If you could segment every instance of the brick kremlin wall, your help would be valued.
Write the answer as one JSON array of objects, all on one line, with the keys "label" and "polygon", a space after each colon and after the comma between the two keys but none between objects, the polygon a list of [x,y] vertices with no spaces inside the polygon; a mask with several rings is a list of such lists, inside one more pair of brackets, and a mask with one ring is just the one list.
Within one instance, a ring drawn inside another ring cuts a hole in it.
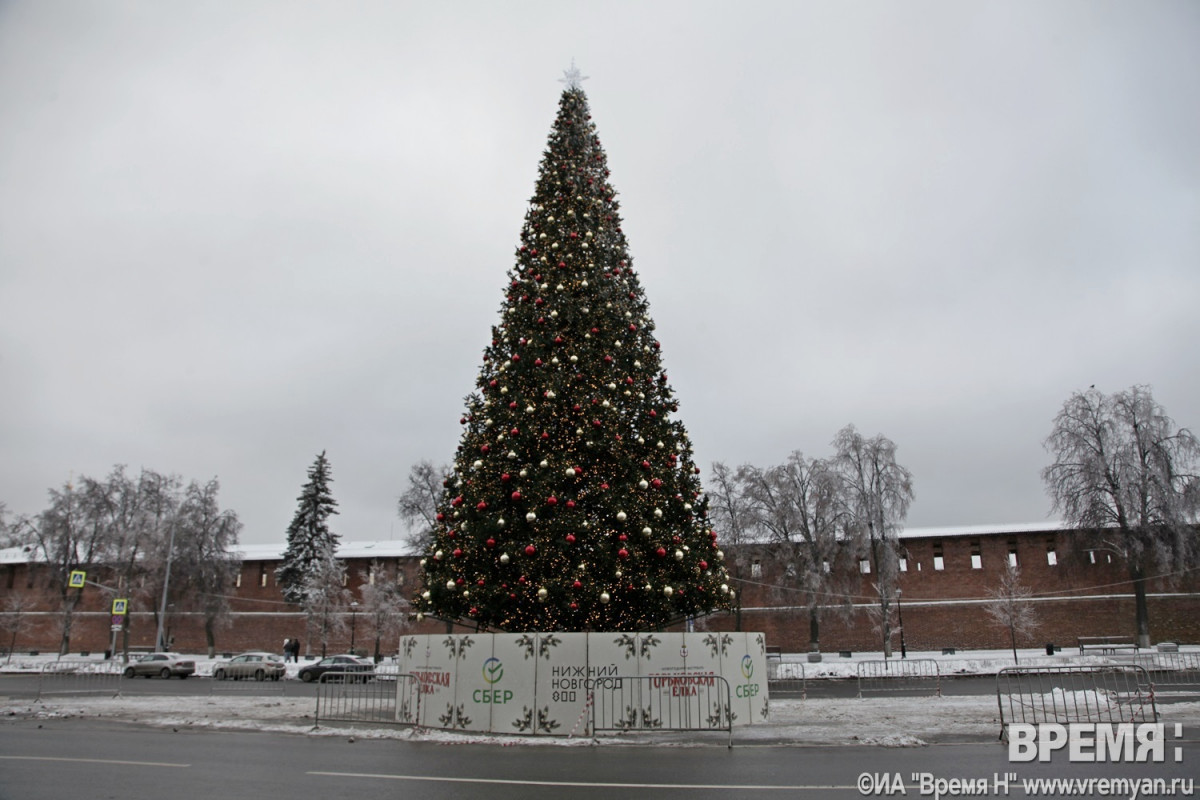
[{"label": "brick kremlin wall", "polygon": [[[1123,563],[1103,551],[1089,550],[1085,540],[1070,532],[1048,529],[984,535],[907,536],[903,540],[906,570],[899,577],[905,646],[910,650],[1008,648],[1008,632],[988,618],[983,606],[1011,557],[1020,564],[1022,583],[1033,591],[1038,626],[1034,633],[1017,640],[1018,647],[1041,647],[1049,641],[1070,649],[1078,636],[1135,636],[1134,601]],[[238,586],[230,593],[231,618],[216,632],[216,652],[233,652],[250,649],[280,650],[284,638],[300,638],[306,653],[320,648],[308,635],[301,610],[282,601],[273,577],[278,557],[244,559]],[[747,547],[726,557],[741,599],[741,630],[764,631],[769,644],[790,653],[808,650],[809,623],[802,596],[781,579],[782,569],[764,548]],[[60,620],[47,566],[12,561],[0,565],[0,609],[15,594],[34,604],[24,616],[29,628],[18,635],[15,651],[57,652]],[[1193,574],[1176,585],[1152,581],[1149,600],[1152,641],[1200,642],[1200,583]],[[862,574],[851,592],[851,609],[827,610],[821,622],[820,647],[824,652],[881,650],[880,636],[870,614],[873,574]],[[111,646],[109,600],[100,590],[86,588],[73,623],[70,652],[101,652]],[[418,558],[381,554],[370,559],[347,559],[351,590],[356,598],[371,562],[379,568],[374,579],[399,582],[409,594],[420,589]],[[128,642],[130,648],[151,648],[156,634],[156,598],[131,590]],[[171,610],[165,628],[177,651],[205,652],[207,648],[201,617]],[[330,653],[349,650],[353,620],[355,649],[374,652],[374,634],[368,617],[346,614],[347,631],[329,642]],[[737,630],[737,616],[721,614],[697,622],[710,630]],[[445,632],[445,624],[429,620],[408,625],[415,634]],[[9,648],[9,635],[0,630],[0,651]],[[384,643],[382,653],[393,654],[396,643]],[[892,645],[898,652],[901,636],[896,629]],[[117,650],[123,649],[124,634],[120,634]]]}]

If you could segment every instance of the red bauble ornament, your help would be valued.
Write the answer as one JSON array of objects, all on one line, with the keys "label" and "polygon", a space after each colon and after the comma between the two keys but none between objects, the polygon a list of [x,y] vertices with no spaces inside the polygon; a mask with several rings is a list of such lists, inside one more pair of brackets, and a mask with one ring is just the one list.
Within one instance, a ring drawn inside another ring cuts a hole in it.
[{"label": "red bauble ornament", "polygon": [[606,483],[602,483],[600,487],[603,490],[607,490],[611,487]]},{"label": "red bauble ornament", "polygon": [[440,522],[445,520],[445,516],[443,513],[439,512],[436,516],[436,520]]},{"label": "red bauble ornament", "polygon": [[518,491],[514,491],[511,496],[512,501],[519,501],[521,498],[521,493]]},{"label": "red bauble ornament", "polygon": [[582,584],[580,580],[575,580],[573,583],[573,588],[578,589],[582,588]]},{"label": "red bauble ornament", "polygon": [[613,360],[611,356],[612,355],[605,355],[603,360],[607,363],[611,363]]},{"label": "red bauble ornament", "polygon": [[650,482],[654,488],[660,488],[662,485],[662,480],[655,478]]},{"label": "red bauble ornament", "polygon": [[594,427],[601,427],[602,424],[600,420],[596,419],[593,422]]},{"label": "red bauble ornament", "polygon": [[574,501],[569,499],[566,503],[567,508],[569,509],[573,509],[576,505]]},{"label": "red bauble ornament", "polygon": [[501,478],[502,482],[508,482],[511,478],[511,476],[507,473],[502,473]]},{"label": "red bauble ornament", "polygon": [[477,509],[482,511],[486,509],[487,505],[486,501],[480,501],[477,505]]},{"label": "red bauble ornament", "polygon": [[557,503],[557,497],[551,496],[546,499],[546,504],[550,506],[555,506]]},{"label": "red bauble ornament", "polygon": [[701,571],[708,570],[708,564],[706,560],[701,560],[698,565]]},{"label": "red bauble ornament", "polygon": [[536,553],[536,549],[534,545],[530,544],[525,547],[524,551],[527,556],[532,556]]},{"label": "red bauble ornament", "polygon": [[490,450],[490,446],[487,444],[483,444],[480,448],[481,453],[486,454],[491,451]]},{"label": "red bauble ornament", "polygon": [[510,401],[509,408],[512,409],[516,409],[517,405],[516,401],[512,401],[511,403]]},{"label": "red bauble ornament", "polygon": [[463,499],[460,495],[452,500],[452,506],[457,507],[461,506],[463,503]]},{"label": "red bauble ornament", "polygon": [[511,358],[512,362],[516,362],[520,360],[520,358],[519,354],[514,354]]},{"label": "red bauble ornament", "polygon": [[518,578],[518,583],[524,585],[527,581],[526,577],[523,575]]},{"label": "red bauble ornament", "polygon": [[550,439],[548,432],[543,432],[541,435],[541,439],[546,440]]},{"label": "red bauble ornament", "polygon": [[577,610],[579,605],[575,602],[570,602],[569,606],[571,610]]},{"label": "red bauble ornament", "polygon": [[665,548],[660,546],[656,551],[657,557],[663,558],[666,556],[667,552]]},{"label": "red bauble ornament", "polygon": [[543,365],[543,361],[539,358],[535,360],[535,366],[539,367]]},{"label": "red bauble ornament", "polygon": [[485,585],[485,581],[482,577],[477,580],[477,586],[482,587]]},{"label": "red bauble ornament", "polygon": [[492,388],[496,388],[498,385],[498,380],[494,379],[489,382],[489,386]]},{"label": "red bauble ornament", "polygon": [[464,579],[460,577],[456,579],[456,584],[461,586],[465,583]]},{"label": "red bauble ornament", "polygon": [[622,542],[627,541],[627,535],[622,533],[618,536],[618,540]]},{"label": "red bauble ornament", "polygon": [[456,548],[453,552],[453,557],[457,558],[462,556],[463,552],[460,548]]},{"label": "red bauble ornament", "polygon": [[490,538],[485,541],[486,546],[490,548],[494,548],[496,544],[496,540],[494,538]]},{"label": "red bauble ornament", "polygon": [[576,403],[573,407],[573,411],[578,412],[582,410],[582,409],[581,405],[577,404]]},{"label": "red bauble ornament", "polygon": [[630,556],[627,550],[621,547],[617,554],[620,559],[626,559]]},{"label": "red bauble ornament", "polygon": [[462,417],[459,421],[461,425],[465,425],[467,421],[466,417]]},{"label": "red bauble ornament", "polygon": [[574,544],[576,540],[575,535],[570,533],[566,535],[565,540],[568,544]]},{"label": "red bauble ornament", "polygon": [[650,470],[651,466],[650,462],[644,460],[641,464],[642,468],[646,470]]},{"label": "red bauble ornament", "polygon": [[510,435],[514,436],[518,436],[519,434],[519,429],[515,427],[510,430]]},{"label": "red bauble ornament", "polygon": [[554,340],[556,344],[562,344],[564,340],[561,336],[556,336],[555,340]]},{"label": "red bauble ornament", "polygon": [[477,608],[473,607],[469,609],[469,615],[472,616],[477,616],[478,612]]}]

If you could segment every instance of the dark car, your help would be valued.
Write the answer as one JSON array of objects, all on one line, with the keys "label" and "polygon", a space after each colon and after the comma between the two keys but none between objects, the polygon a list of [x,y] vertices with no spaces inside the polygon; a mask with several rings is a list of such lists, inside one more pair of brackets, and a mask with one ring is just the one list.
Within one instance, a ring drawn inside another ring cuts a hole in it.
[{"label": "dark car", "polygon": [[371,662],[351,655],[338,655],[324,658],[319,661],[301,668],[298,673],[298,677],[305,682],[319,681],[324,674],[331,673],[329,680],[349,679],[355,681],[368,681],[374,677],[374,667]]},{"label": "dark car", "polygon": [[140,676],[147,678],[158,676],[168,680],[173,675],[185,680],[197,670],[193,659],[175,653],[164,653],[160,652],[146,655],[126,667],[123,673],[124,677],[129,678]]}]

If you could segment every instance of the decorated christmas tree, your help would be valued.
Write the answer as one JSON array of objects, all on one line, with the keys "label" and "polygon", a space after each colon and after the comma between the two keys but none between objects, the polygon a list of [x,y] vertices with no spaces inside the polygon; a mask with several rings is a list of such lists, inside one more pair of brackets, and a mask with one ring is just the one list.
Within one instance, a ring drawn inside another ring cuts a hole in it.
[{"label": "decorated christmas tree", "polygon": [[731,592],[686,432],[662,360],[651,317],[622,233],[619,206],[577,69],[567,76],[507,286],[501,312],[461,422],[465,427],[438,513],[433,541],[423,557],[424,591],[413,600],[422,614],[498,631],[648,631],[730,607]]}]

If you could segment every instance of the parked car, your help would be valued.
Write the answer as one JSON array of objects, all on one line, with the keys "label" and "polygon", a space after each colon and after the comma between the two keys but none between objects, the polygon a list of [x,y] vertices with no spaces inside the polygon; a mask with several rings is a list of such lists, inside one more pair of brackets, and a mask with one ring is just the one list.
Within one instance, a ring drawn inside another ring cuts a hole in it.
[{"label": "parked car", "polygon": [[157,676],[167,679],[173,676],[177,676],[181,679],[186,679],[196,671],[195,661],[176,653],[157,652],[142,656],[136,661],[126,666],[123,673],[124,677],[129,678],[140,676],[147,678]]},{"label": "parked car", "polygon": [[319,661],[301,668],[298,673],[299,678],[305,682],[320,680],[322,675],[329,673],[352,673],[346,676],[336,675],[337,679],[349,678],[356,681],[370,681],[374,676],[374,666],[370,661],[349,655],[339,655],[324,658]]},{"label": "parked car", "polygon": [[264,652],[247,652],[238,655],[226,662],[218,664],[213,668],[213,679],[218,680],[232,679],[236,680],[253,678],[258,681],[262,681],[268,678],[278,681],[286,672],[285,664],[282,656]]}]

